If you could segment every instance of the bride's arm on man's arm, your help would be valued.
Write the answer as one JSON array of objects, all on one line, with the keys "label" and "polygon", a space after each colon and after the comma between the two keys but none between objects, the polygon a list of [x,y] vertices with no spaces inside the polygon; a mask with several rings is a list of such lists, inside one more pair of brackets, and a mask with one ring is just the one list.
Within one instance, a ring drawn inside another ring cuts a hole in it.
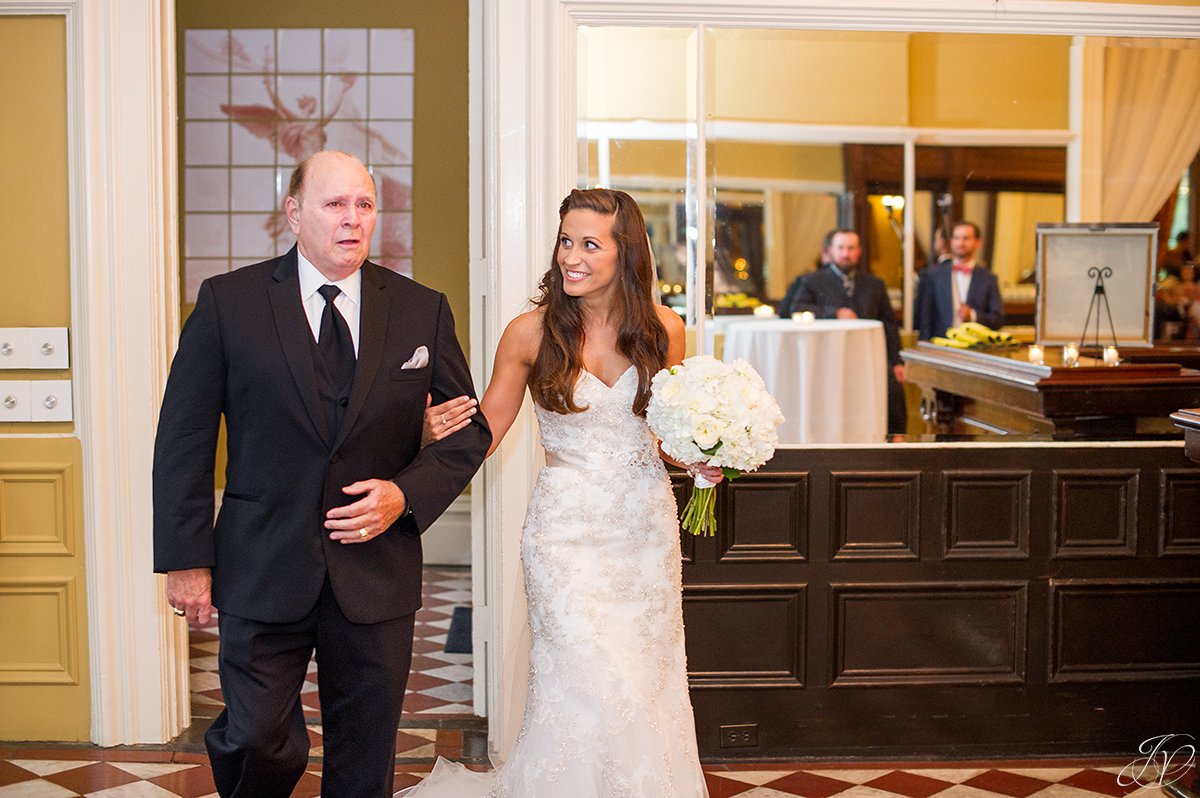
[{"label": "bride's arm on man's arm", "polygon": [[[492,442],[488,454],[494,452],[517,416],[522,405],[531,367],[540,341],[541,322],[535,310],[514,318],[506,328],[498,345],[490,380],[479,407],[484,414],[492,433]],[[465,427],[476,410],[474,400],[464,396],[454,398],[437,406],[427,406],[424,422],[423,446],[442,439]]]}]

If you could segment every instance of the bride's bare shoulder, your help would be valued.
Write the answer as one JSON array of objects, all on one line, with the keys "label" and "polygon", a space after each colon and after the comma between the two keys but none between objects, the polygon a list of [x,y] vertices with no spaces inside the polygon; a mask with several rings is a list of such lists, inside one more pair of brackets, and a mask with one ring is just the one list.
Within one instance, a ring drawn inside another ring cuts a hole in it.
[{"label": "bride's bare shoulder", "polygon": [[683,320],[674,310],[666,306],[660,305],[656,305],[655,309],[659,319],[669,335],[682,335],[685,327]]},{"label": "bride's bare shoulder", "polygon": [[542,339],[544,308],[536,308],[522,313],[512,319],[506,327],[501,340],[500,345],[519,355],[521,359],[530,362],[535,358]]}]

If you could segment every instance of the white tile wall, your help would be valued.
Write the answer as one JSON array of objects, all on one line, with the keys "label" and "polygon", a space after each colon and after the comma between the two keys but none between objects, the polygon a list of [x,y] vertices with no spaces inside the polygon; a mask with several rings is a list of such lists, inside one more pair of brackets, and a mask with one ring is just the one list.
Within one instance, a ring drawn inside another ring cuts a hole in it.
[{"label": "white tile wall", "polygon": [[295,241],[282,214],[283,200],[294,164],[321,147],[348,151],[365,161],[376,177],[381,213],[371,251],[387,267],[412,273],[413,73],[415,65],[415,35],[412,29],[272,29],[186,30],[184,38],[184,281],[186,301],[193,302],[201,282],[207,277],[287,251]]}]

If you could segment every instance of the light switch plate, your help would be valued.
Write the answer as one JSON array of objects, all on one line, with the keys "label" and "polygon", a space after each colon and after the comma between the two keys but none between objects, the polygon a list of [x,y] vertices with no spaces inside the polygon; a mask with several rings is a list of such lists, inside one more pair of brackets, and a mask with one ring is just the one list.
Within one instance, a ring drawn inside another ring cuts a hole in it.
[{"label": "light switch plate", "polygon": [[0,369],[22,369],[29,368],[29,328],[0,328]]},{"label": "light switch plate", "polygon": [[28,328],[27,368],[40,369],[65,369],[70,367],[68,329],[64,327],[55,327],[51,328]]},{"label": "light switch plate", "polygon": [[0,422],[26,422],[31,421],[30,383],[26,381],[0,381]]},{"label": "light switch plate", "polygon": [[52,422],[71,421],[73,417],[72,394],[72,385],[70,380],[41,380],[30,382],[29,403],[31,410],[31,420],[37,422]]}]

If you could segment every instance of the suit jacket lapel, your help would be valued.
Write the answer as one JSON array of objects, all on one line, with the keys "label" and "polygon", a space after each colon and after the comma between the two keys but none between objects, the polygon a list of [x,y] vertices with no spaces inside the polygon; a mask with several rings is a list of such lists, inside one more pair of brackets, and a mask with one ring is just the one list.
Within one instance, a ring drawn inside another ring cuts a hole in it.
[{"label": "suit jacket lapel", "polygon": [[358,357],[348,407],[333,448],[337,449],[345,439],[362,409],[381,363],[391,304],[391,293],[377,271],[382,268],[367,261],[362,268],[362,281]]},{"label": "suit jacket lapel", "polygon": [[268,288],[271,306],[282,350],[296,385],[297,391],[318,435],[327,446],[330,442],[327,420],[320,404],[311,344],[312,333],[301,302],[297,268],[297,248],[293,247],[288,253],[281,257],[273,275],[274,282]]}]

